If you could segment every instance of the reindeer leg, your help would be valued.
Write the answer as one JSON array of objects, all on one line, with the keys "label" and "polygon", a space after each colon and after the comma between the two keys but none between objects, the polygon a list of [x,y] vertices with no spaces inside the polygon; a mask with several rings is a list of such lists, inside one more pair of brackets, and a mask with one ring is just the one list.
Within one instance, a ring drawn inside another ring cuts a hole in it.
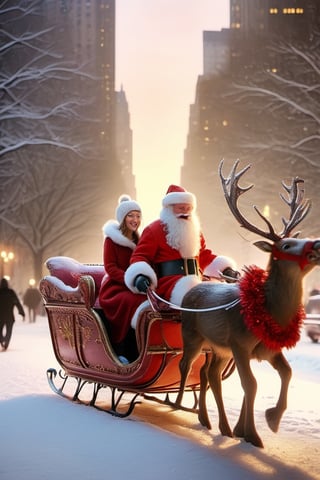
[{"label": "reindeer leg", "polygon": [[201,424],[210,430],[211,428],[211,424],[208,415],[206,404],[206,396],[208,384],[208,371],[210,364],[214,362],[215,360],[214,356],[211,358],[207,353],[205,362],[201,368],[200,373],[200,384],[199,405],[199,409],[198,418]]},{"label": "reindeer leg", "polygon": [[221,379],[222,373],[227,364],[230,359],[226,358],[216,357],[211,363],[209,367],[208,374],[208,378],[212,392],[213,392],[218,410],[219,416],[219,429],[222,435],[226,436],[233,437],[233,435],[225,412],[222,394],[222,384]]},{"label": "reindeer leg", "polygon": [[288,387],[291,379],[292,373],[291,367],[282,353],[283,352],[278,353],[269,360],[269,363],[278,371],[281,381],[281,385],[280,394],[276,406],[272,408],[266,410],[265,414],[267,422],[269,427],[273,432],[277,432],[279,427],[280,422],[283,414],[287,407],[287,401]]},{"label": "reindeer leg", "polygon": [[183,350],[183,354],[179,364],[180,374],[180,382],[179,391],[175,403],[178,408],[181,405],[186,382],[194,359],[200,353],[203,341],[202,337],[196,334],[190,338],[186,338],[187,334],[182,330],[184,346]]},{"label": "reindeer leg", "polygon": [[[239,348],[233,348],[233,353],[240,377],[242,387],[244,391],[244,399],[238,424],[236,426],[234,430],[234,434],[241,433],[246,441],[258,447],[263,448],[263,443],[256,430],[254,419],[254,405],[257,388],[257,382],[252,372],[250,365],[250,359],[247,352]],[[243,424],[244,428],[241,428]]]},{"label": "reindeer leg", "polygon": [[246,406],[245,401],[245,397],[244,395],[243,399],[240,413],[239,418],[236,425],[233,430],[234,437],[235,436],[240,438],[244,438],[245,432],[245,418]]}]

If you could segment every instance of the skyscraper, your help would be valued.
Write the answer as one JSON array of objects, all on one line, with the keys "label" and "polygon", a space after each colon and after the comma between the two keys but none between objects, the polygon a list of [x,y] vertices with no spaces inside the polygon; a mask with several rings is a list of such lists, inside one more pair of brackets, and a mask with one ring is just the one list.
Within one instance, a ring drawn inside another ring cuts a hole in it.
[{"label": "skyscraper", "polygon": [[[272,81],[278,78],[280,93],[290,92],[289,83],[285,84],[285,78],[290,82],[298,73],[302,84],[317,73],[306,67],[303,72],[293,57],[296,48],[301,48],[308,52],[316,52],[317,38],[320,22],[320,3],[316,0],[230,0],[230,28],[217,32],[204,32],[204,72],[198,79],[194,104],[190,108],[189,130],[181,174],[181,182],[199,196],[199,211],[208,239],[219,247],[226,249],[228,230],[234,224],[224,204],[218,173],[218,164],[223,158],[227,164],[239,158],[245,162],[255,164],[255,174],[263,180],[260,191],[263,198],[258,199],[260,204],[270,191],[272,166],[277,165],[273,172],[274,176],[283,174],[290,177],[292,173],[311,177],[306,164],[302,171],[297,166],[297,158],[289,147],[299,141],[304,131],[312,135],[314,130],[308,118],[301,112],[298,117],[294,115],[294,104],[289,102],[286,106],[275,100],[272,115],[267,116],[267,108],[261,102],[263,88],[271,87]],[[261,92],[257,89],[255,96],[247,94],[256,81],[261,88]],[[308,142],[308,154],[320,149]],[[251,209],[250,204],[244,199],[245,208]],[[302,93],[295,98],[304,101]],[[223,232],[225,236],[221,239],[217,232]],[[276,194],[273,202],[279,203]],[[235,85],[239,87],[236,96]],[[252,195],[255,200],[256,189]],[[299,165],[303,165],[302,156]],[[212,216],[213,204],[215,215]],[[278,136],[282,133],[281,142]]]},{"label": "skyscraper", "polygon": [[320,23],[320,4],[315,0],[230,0],[230,32],[232,40],[231,45],[232,45],[231,56],[233,68],[237,68],[242,64],[250,61],[259,63],[263,62],[273,61],[273,59],[267,59],[266,46],[276,39],[299,44],[313,41],[314,29]]},{"label": "skyscraper", "polygon": [[88,0],[84,1],[72,0],[48,0],[42,3],[43,15],[49,27],[54,29],[49,34],[54,38],[55,49],[59,51],[65,60],[70,62],[93,78],[97,79],[95,91],[90,91],[84,77],[79,77],[79,82],[74,81],[73,86],[83,98],[88,100],[91,98],[94,103],[93,111],[96,119],[89,134],[96,136],[96,141],[101,142],[103,154],[110,164],[115,161],[114,140],[114,106],[115,84],[115,0]]},{"label": "skyscraper", "polygon": [[[115,92],[115,0],[11,0],[0,7],[2,28],[0,36],[5,49],[0,56],[3,74],[10,80],[10,90],[2,91],[2,99],[10,113],[2,124],[3,138],[2,145],[13,143],[12,149],[6,155],[8,177],[0,185],[0,202],[3,214],[1,220],[15,239],[20,239],[37,269],[37,277],[46,257],[57,252],[96,261],[101,260],[101,225],[114,214],[114,207],[120,194],[125,192],[134,196],[135,188],[132,172],[132,133],[130,129],[128,107],[124,92]],[[10,229],[12,224],[21,226],[21,231],[13,235]],[[116,128],[128,135],[122,135],[120,152]],[[45,217],[45,233],[40,221],[41,216]],[[11,190],[16,184],[17,194]],[[12,222],[12,211],[16,213]]]},{"label": "skyscraper", "polygon": [[274,35],[286,37],[288,39],[303,39],[305,40],[309,38],[316,18],[316,14],[319,8],[314,0],[230,0],[230,29],[234,32],[238,32],[239,36],[246,38],[252,38],[253,35],[270,37]]}]

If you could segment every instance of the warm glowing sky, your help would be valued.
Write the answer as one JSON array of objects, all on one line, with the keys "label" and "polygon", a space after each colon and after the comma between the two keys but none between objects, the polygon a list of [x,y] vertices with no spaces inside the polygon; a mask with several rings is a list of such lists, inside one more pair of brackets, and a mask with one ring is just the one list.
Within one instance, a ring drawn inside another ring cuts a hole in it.
[{"label": "warm glowing sky", "polygon": [[133,131],[133,165],[136,178],[137,200],[141,203],[145,224],[158,216],[161,206],[161,201],[169,184],[180,182],[180,173],[188,128],[189,106],[194,102],[197,77],[202,74],[203,64],[202,31],[207,30],[219,30],[224,27],[229,27],[229,0],[199,0],[195,1],[177,0],[116,0],[116,89],[119,90],[122,83],[127,96],[131,118],[131,127]]}]

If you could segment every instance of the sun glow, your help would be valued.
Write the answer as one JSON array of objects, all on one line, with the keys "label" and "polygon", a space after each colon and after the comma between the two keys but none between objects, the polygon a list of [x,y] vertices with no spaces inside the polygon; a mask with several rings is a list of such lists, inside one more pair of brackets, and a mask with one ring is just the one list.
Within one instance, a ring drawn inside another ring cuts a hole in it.
[{"label": "sun glow", "polygon": [[117,37],[116,42],[117,74],[116,85],[122,85],[128,101],[133,135],[133,168],[136,180],[137,199],[141,204],[145,224],[158,217],[162,199],[169,185],[180,183],[180,169],[183,162],[183,153],[186,146],[190,105],[194,103],[197,79],[203,70],[202,62],[203,52],[202,36],[204,30],[218,30],[229,25],[229,0],[199,0],[196,4],[182,0],[168,0],[129,2],[125,0],[117,0]]}]

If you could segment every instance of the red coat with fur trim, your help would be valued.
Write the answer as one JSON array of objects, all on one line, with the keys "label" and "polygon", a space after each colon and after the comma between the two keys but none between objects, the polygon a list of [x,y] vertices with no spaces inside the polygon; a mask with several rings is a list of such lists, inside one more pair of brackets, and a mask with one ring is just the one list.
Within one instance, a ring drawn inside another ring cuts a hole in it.
[{"label": "red coat with fur trim", "polygon": [[127,239],[120,231],[117,222],[109,221],[104,227],[105,240],[104,243],[104,264],[107,274],[103,279],[99,294],[99,302],[109,322],[111,339],[113,343],[117,344],[123,341],[129,331],[132,318],[140,304],[146,300],[145,296],[136,294],[129,290],[124,282],[124,277],[125,271],[129,265],[130,258],[136,246],[133,242]]},{"label": "red coat with fur trim", "polygon": [[[172,260],[181,259],[181,255],[179,251],[169,246],[166,240],[165,224],[160,219],[155,221],[145,228],[142,234],[137,247],[131,256],[130,265],[125,274],[125,280],[126,284],[132,291],[137,292],[137,290],[134,286],[134,281],[138,274],[146,275],[151,281],[152,288],[155,288],[159,295],[175,304],[180,305],[183,297],[188,290],[200,282],[202,279],[195,275],[175,275],[165,276],[157,279],[155,268],[155,264]],[[200,249],[197,258],[201,270],[203,270],[218,257],[207,247],[202,233],[201,238]]]}]

